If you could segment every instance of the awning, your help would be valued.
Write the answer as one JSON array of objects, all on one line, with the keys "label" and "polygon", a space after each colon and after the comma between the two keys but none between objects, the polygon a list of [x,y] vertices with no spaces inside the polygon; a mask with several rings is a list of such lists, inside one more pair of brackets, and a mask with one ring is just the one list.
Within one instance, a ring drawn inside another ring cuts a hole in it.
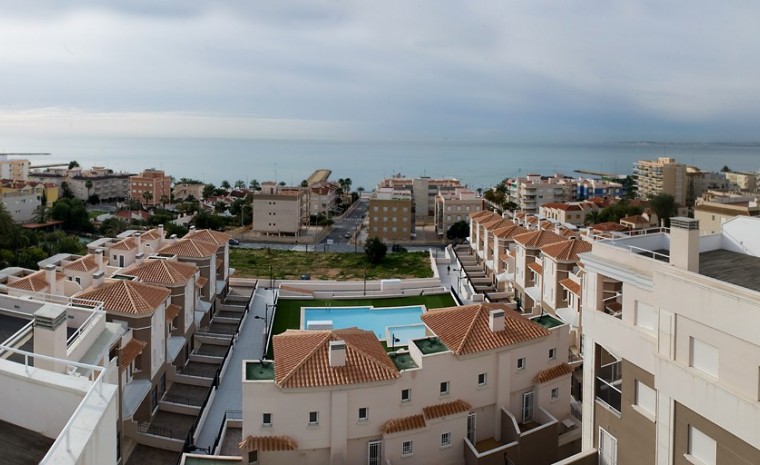
[{"label": "awning", "polygon": [[173,304],[170,304],[166,309],[166,320],[170,321],[174,320],[180,312],[181,311],[181,307],[177,305]]},{"label": "awning", "polygon": [[239,443],[239,448],[248,451],[289,451],[297,449],[297,442],[288,436],[249,436]]},{"label": "awning", "polygon": [[208,279],[204,277],[200,277],[198,278],[197,278],[195,283],[195,287],[200,289],[201,288],[208,282]]}]

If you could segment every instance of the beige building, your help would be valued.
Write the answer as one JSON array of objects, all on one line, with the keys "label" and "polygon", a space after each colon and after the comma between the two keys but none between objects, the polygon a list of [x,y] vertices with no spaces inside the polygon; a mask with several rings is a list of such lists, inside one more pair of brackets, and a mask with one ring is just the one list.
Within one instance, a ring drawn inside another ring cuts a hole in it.
[{"label": "beige building", "polygon": [[562,224],[567,224],[575,226],[583,226],[587,214],[593,211],[602,210],[595,202],[583,202],[550,202],[540,206],[538,213],[545,218],[554,220]]},{"label": "beige building", "polygon": [[503,463],[506,456],[516,465],[549,464],[577,450],[580,429],[569,411],[571,369],[566,362],[566,353],[557,349],[566,345],[567,326],[545,327],[497,304],[477,304],[429,311],[421,317],[431,336],[409,342],[407,349],[387,353],[373,332],[358,329],[290,331],[274,336],[274,361],[246,361],[243,382],[243,447],[248,455],[243,459],[263,464],[295,462],[306,464],[488,464]]},{"label": "beige building", "polygon": [[576,189],[577,183],[574,179],[566,177],[560,174],[552,176],[542,176],[538,174],[530,174],[525,177],[522,177],[506,180],[508,200],[517,204],[518,208],[528,214],[533,214],[538,213],[540,206],[547,203],[560,202],[568,202],[576,199]]},{"label": "beige building", "polygon": [[0,179],[10,179],[20,181],[24,181],[28,180],[30,161],[26,159],[10,159],[8,154],[0,154]]},{"label": "beige building", "polygon": [[161,170],[149,169],[138,175],[133,175],[129,177],[129,197],[139,201],[148,206],[154,206],[162,204],[162,199],[169,200],[171,195],[171,177],[167,175]]},{"label": "beige building", "polygon": [[741,217],[725,222],[718,234],[700,236],[699,220],[672,217],[670,231],[594,242],[592,252],[580,255],[587,274],[583,280],[584,395],[583,412],[583,452],[574,463],[586,463],[597,455],[599,464],[760,464],[758,373],[760,362],[760,290],[755,270],[760,269],[760,219]]},{"label": "beige building", "polygon": [[192,197],[200,201],[203,197],[203,192],[205,185],[199,182],[197,183],[181,183],[175,184],[173,190],[174,196],[176,200],[184,200]]},{"label": "beige building", "polygon": [[470,214],[483,210],[483,200],[478,197],[476,193],[466,188],[456,188],[453,190],[448,189],[439,191],[435,196],[434,213],[436,233],[440,236],[444,236],[450,227],[455,223],[461,221],[470,222]]},{"label": "beige building", "polygon": [[634,164],[634,175],[636,182],[637,194],[639,198],[643,199],[663,193],[669,194],[674,197],[676,203],[685,206],[687,201],[688,183],[686,165],[681,163],[677,163],[674,158],[665,157],[661,157],[656,160],[640,160]]},{"label": "beige building", "polygon": [[400,175],[388,178],[385,178],[377,185],[376,190],[388,188],[396,190],[405,190],[411,193],[413,201],[413,213],[416,221],[433,221],[435,217],[435,213],[436,197],[439,192],[452,191],[464,187],[458,179],[450,178],[432,178],[423,176],[418,178],[407,178]]},{"label": "beige building", "polygon": [[756,198],[752,198],[743,196],[731,195],[721,196],[711,195],[706,198],[698,199],[694,209],[694,218],[699,220],[700,230],[703,234],[715,234],[719,233],[723,224],[733,218],[739,216],[760,216],[760,206]]},{"label": "beige building", "polygon": [[261,191],[254,191],[252,208],[253,216],[252,231],[260,235],[289,236],[299,236],[303,228],[308,224],[309,216],[309,206],[307,188],[280,186],[272,182],[263,182]]},{"label": "beige building", "polygon": [[94,166],[88,170],[78,167],[70,169],[66,168],[49,168],[43,171],[33,171],[28,175],[30,179],[53,184],[60,188],[63,182],[67,183],[74,196],[80,200],[87,201],[90,195],[97,195],[101,201],[118,200],[125,199],[130,196],[129,185],[129,179],[132,174],[124,172],[115,172],[111,169],[99,166]]},{"label": "beige building", "polygon": [[728,171],[724,173],[727,180],[736,188],[742,191],[746,191],[755,192],[757,188],[757,173]]},{"label": "beige building", "polygon": [[33,222],[42,204],[44,199],[46,202],[45,207],[51,207],[58,198],[58,189],[54,184],[31,181],[17,181],[2,179],[0,181],[0,201],[4,206],[15,222],[22,223]]},{"label": "beige building", "polygon": [[368,238],[377,237],[385,242],[402,241],[407,241],[411,239],[414,225],[412,212],[413,206],[412,193],[407,190],[399,190],[390,188],[377,189],[369,201],[367,213],[369,221],[368,226]]}]

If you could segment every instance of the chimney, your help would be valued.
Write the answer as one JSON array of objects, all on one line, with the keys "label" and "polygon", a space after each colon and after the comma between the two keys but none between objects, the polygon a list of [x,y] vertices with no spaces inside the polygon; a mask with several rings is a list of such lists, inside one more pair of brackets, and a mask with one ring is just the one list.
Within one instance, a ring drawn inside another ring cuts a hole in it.
[{"label": "chimney", "polygon": [[699,273],[699,220],[686,217],[672,217],[670,220],[670,264],[679,268],[689,271]]},{"label": "chimney", "polygon": [[169,238],[169,245],[173,245],[177,240],[177,234],[172,234]]},{"label": "chimney", "polygon": [[49,264],[44,267],[45,273],[45,278],[49,288],[48,294],[57,294],[56,266],[52,264]]},{"label": "chimney", "polygon": [[144,254],[142,251],[135,256],[137,266],[138,265],[142,265],[144,262]]},{"label": "chimney", "polygon": [[135,239],[136,244],[137,248],[137,252],[138,254],[142,254],[143,252],[143,248],[141,240],[141,233],[134,233],[133,236]]},{"label": "chimney", "polygon": [[101,270],[101,271],[94,272],[92,276],[93,280],[93,284],[92,285],[94,289],[96,289],[100,287],[104,282],[104,280],[105,272]]},{"label": "chimney", "polygon": [[345,341],[341,340],[336,341],[329,341],[329,363],[330,367],[340,367],[345,366],[346,362],[346,348]]},{"label": "chimney", "polygon": [[104,256],[104,250],[101,248],[99,248],[95,250],[95,258],[98,265],[98,271],[104,273],[106,265],[104,259],[103,254]]},{"label": "chimney", "polygon": [[158,230],[158,234],[160,238],[160,239],[162,242],[165,238],[164,224],[159,224],[157,228]]},{"label": "chimney", "polygon": [[505,327],[505,314],[504,310],[497,309],[489,311],[489,327],[492,332],[504,331]]},{"label": "chimney", "polygon": [[191,225],[189,229],[189,231],[194,231],[196,230],[196,226],[195,225]]},{"label": "chimney", "polygon": [[[66,307],[55,304],[45,304],[34,312],[34,334],[33,338],[34,342],[34,352],[38,354],[61,359],[67,359],[67,316]],[[63,372],[64,364],[42,359],[35,359],[35,368],[59,372]]]}]

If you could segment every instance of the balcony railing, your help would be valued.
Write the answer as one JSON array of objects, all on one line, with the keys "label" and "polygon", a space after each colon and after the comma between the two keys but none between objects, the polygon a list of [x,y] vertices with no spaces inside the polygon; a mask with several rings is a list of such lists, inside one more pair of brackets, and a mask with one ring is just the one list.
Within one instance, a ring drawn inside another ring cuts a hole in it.
[{"label": "balcony railing", "polygon": [[603,366],[598,370],[599,376],[597,376],[595,385],[596,398],[609,406],[618,412],[621,412],[622,394],[622,365],[620,361],[617,361]]}]

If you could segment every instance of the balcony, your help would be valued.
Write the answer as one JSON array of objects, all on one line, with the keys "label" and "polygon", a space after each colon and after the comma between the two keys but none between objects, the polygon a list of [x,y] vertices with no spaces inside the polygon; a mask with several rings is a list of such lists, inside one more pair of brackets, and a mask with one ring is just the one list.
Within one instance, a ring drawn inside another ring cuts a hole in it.
[{"label": "balcony", "polygon": [[622,361],[615,361],[601,366],[597,371],[598,375],[595,384],[596,400],[602,402],[619,413],[621,412],[622,392]]}]

